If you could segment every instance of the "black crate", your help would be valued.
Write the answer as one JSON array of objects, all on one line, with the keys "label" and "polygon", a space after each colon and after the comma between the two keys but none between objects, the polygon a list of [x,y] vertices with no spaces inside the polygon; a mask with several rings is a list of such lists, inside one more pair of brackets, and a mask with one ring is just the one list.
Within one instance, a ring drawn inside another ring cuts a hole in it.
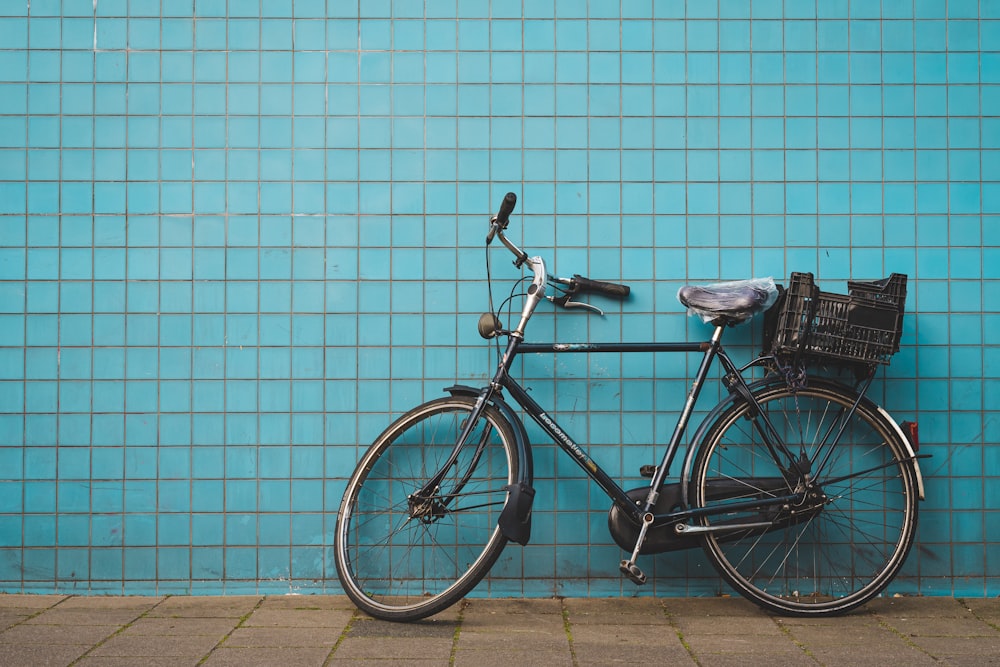
[{"label": "black crate", "polygon": [[787,289],[765,318],[765,350],[777,356],[796,360],[872,364],[888,364],[892,354],[898,351],[906,293],[906,275],[894,274],[883,280],[871,282],[849,281],[849,295],[822,292],[815,286],[812,273],[793,273]]},{"label": "black crate", "polygon": [[907,278],[906,274],[892,273],[889,277],[876,281],[866,281],[848,280],[849,295],[860,300],[895,307],[901,314],[905,307]]}]

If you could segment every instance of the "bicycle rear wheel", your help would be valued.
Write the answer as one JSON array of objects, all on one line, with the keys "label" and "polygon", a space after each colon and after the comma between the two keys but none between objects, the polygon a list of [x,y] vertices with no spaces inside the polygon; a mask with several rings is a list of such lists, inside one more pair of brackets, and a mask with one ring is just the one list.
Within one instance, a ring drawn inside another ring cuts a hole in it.
[{"label": "bicycle rear wheel", "polygon": [[755,394],[762,411],[797,462],[777,462],[754,425],[762,423],[761,416],[753,420],[747,403],[737,403],[721,414],[706,433],[696,457],[693,476],[694,506],[703,507],[800,494],[800,504],[735,510],[702,518],[701,525],[720,527],[727,524],[771,523],[769,528],[743,528],[705,534],[703,548],[720,574],[740,594],[768,610],[787,615],[808,616],[833,615],[853,609],[880,593],[899,571],[913,542],[917,520],[916,478],[909,452],[892,425],[871,402],[864,399],[852,413],[851,409],[858,395],[835,383],[811,379],[809,387],[793,393],[782,383],[766,387]]},{"label": "bicycle rear wheel", "polygon": [[360,609],[379,619],[404,621],[421,619],[443,610],[464,596],[486,575],[508,540],[499,532],[498,519],[518,470],[517,452],[511,427],[493,408],[487,407],[460,453],[432,496],[416,503],[411,499],[446,463],[475,404],[475,399],[456,395],[425,403],[400,417],[373,444],[360,461],[347,486],[335,530],[335,563],[344,591]]}]

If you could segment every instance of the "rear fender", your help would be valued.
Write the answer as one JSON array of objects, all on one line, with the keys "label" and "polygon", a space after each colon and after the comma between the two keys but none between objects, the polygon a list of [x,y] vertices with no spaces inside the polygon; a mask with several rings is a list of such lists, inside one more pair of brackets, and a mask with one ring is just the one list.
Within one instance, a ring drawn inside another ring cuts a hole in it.
[{"label": "rear fender", "polygon": [[[738,401],[743,400],[738,394],[732,394],[714,407],[702,422],[694,436],[684,458],[681,478],[683,482],[681,486],[682,502],[685,508],[689,507],[689,490],[694,457],[708,429],[712,426],[719,415]],[[909,439],[896,421],[884,409],[865,397],[862,402],[869,408],[878,412],[895,431],[905,446],[916,480],[919,500],[924,500],[925,496],[923,478],[919,467],[916,453]],[[755,393],[768,385],[785,382],[780,378],[764,378],[748,385],[751,393]],[[839,383],[813,378],[811,382],[839,386]],[[847,387],[843,387],[846,391],[852,391]]]}]

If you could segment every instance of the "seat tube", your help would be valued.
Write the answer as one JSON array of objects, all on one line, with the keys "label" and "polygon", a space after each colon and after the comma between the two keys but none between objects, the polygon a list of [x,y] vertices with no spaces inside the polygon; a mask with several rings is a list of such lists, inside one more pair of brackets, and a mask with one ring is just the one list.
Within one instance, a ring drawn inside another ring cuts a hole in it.
[{"label": "seat tube", "polygon": [[651,511],[659,496],[659,489],[663,484],[691,417],[701,391],[713,362],[721,347],[721,339],[724,329],[724,325],[717,325],[710,341],[703,344],[704,355],[690,389],[682,412],[679,418],[660,465],[657,469],[650,484],[650,489],[647,499],[648,505],[644,511]]}]

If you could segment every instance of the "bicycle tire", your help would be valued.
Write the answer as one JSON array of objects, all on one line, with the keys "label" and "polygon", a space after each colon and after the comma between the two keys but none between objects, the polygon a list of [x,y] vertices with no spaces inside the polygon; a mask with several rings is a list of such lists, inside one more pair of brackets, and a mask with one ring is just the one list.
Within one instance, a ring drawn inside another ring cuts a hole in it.
[{"label": "bicycle tire", "polygon": [[[334,540],[335,564],[344,592],[362,611],[382,620],[413,621],[438,613],[461,599],[487,574],[508,541],[498,529],[498,517],[508,497],[507,485],[514,483],[519,465],[512,426],[492,407],[487,406],[456,462],[442,481],[431,510],[422,517],[413,515],[408,501],[444,464],[477,400],[473,397],[453,396],[424,403],[400,417],[381,434],[362,457],[348,483],[339,511]],[[479,443],[484,445],[480,457],[473,457]],[[468,473],[464,485],[459,481]]]},{"label": "bicycle tire", "polygon": [[[842,614],[869,601],[885,589],[899,571],[913,543],[917,521],[918,490],[911,455],[895,428],[870,400],[862,400],[853,414],[849,412],[858,395],[840,384],[812,378],[807,388],[792,392],[781,380],[754,393],[782,440],[799,459],[804,451],[811,462],[808,472],[817,484],[813,499],[805,499],[794,516],[791,507],[740,511],[701,518],[702,527],[761,520],[774,521],[780,527],[706,533],[702,540],[703,549],[721,576],[740,594],[771,612],[793,616],[822,616]],[[716,419],[699,445],[692,480],[695,507],[792,493],[804,478],[799,474],[783,475],[750,419],[750,404],[739,400]],[[845,429],[835,446],[828,445],[842,425]]]}]

